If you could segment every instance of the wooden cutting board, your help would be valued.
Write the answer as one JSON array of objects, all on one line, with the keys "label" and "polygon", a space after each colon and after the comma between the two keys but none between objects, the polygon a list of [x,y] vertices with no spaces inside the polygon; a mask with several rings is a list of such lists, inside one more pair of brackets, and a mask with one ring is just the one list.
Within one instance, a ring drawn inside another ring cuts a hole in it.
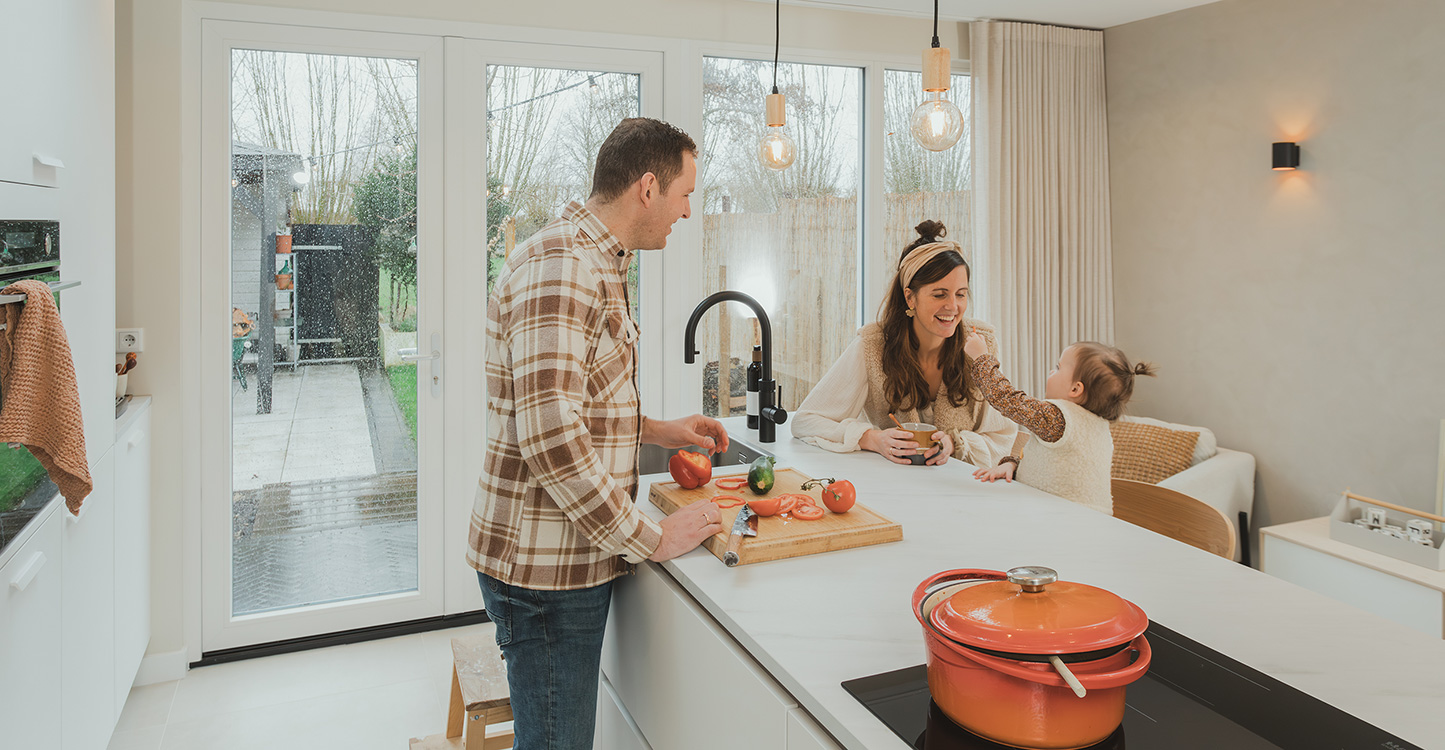
[{"label": "wooden cutting board", "polygon": [[[758,535],[744,539],[739,554],[739,565],[897,541],[903,538],[901,526],[857,502],[848,513],[838,514],[828,511],[821,520],[805,521],[779,515],[759,518]],[[759,498],[745,486],[736,491],[721,490],[712,483],[688,491],[674,482],[656,482],[651,485],[650,501],[668,514],[699,500],[724,495],[734,495],[747,500]],[[767,497],[790,493],[808,494],[821,504],[822,488],[800,489],[811,478],[791,468],[775,469],[775,485]],[[721,560],[726,550],[728,539],[739,507],[720,510],[723,531],[703,542],[704,546]],[[746,478],[745,473],[713,476],[714,481],[722,476]]]}]

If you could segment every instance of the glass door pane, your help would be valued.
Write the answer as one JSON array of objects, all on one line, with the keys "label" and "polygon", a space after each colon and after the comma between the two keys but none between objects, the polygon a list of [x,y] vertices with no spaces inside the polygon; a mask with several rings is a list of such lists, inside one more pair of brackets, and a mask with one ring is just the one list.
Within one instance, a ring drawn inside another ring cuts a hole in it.
[{"label": "glass door pane", "polygon": [[232,314],[231,421],[231,615],[235,617],[417,590],[419,586],[417,466],[417,362],[400,360],[396,349],[417,346],[418,291],[417,286],[418,64],[416,60],[239,49],[232,51],[230,285]]},{"label": "glass door pane", "polygon": [[[781,173],[765,168],[758,159],[758,144],[764,130],[765,96],[772,90],[772,61],[707,57],[703,69],[704,120],[699,182],[702,194],[704,294],[731,288],[753,296],[768,313],[774,342],[774,371],[785,408],[795,408],[853,339],[859,319],[860,238],[859,234],[862,131],[862,68],[785,62],[777,67],[777,86],[786,97],[786,126],[796,144],[796,161]],[[720,305],[718,322],[701,325],[699,348],[706,358],[703,387],[703,412],[714,417],[745,414],[745,369],[760,338],[755,320],[743,305]]]},{"label": "glass door pane", "polygon": [[[487,66],[487,213],[488,293],[510,250],[560,215],[569,201],[585,201],[590,193],[596,156],[600,145],[622,119],[640,116],[640,74],[592,70],[500,65]],[[629,270],[628,288],[634,320],[641,320],[639,284],[642,260],[638,254]]]}]

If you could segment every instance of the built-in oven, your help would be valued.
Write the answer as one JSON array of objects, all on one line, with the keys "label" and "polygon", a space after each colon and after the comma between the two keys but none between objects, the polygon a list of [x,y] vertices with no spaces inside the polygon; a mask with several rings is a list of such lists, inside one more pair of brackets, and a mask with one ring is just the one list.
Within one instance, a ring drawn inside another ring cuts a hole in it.
[{"label": "built-in oven", "polygon": [[[0,443],[0,550],[4,549],[20,532],[58,493],[58,489],[35,457],[23,446],[10,446]],[[56,291],[67,286],[59,284],[61,259],[59,222],[43,220],[0,220],[0,288],[24,279],[38,279],[48,282]],[[24,295],[0,295],[0,304],[25,304]],[[4,408],[5,394],[0,386],[0,409]]]},{"label": "built-in oven", "polygon": [[59,222],[43,220],[0,220],[0,285],[24,278],[57,278],[61,263]]}]

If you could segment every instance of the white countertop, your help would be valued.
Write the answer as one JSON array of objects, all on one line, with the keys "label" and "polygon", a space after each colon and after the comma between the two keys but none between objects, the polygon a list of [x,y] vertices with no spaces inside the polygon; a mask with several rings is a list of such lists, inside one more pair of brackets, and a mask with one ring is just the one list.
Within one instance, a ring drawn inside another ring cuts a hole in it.
[{"label": "white countertop", "polygon": [[[1445,717],[1438,708],[1445,693],[1445,642],[1253,570],[1018,483],[985,485],[971,478],[972,466],[954,460],[941,467],[897,466],[872,453],[835,454],[792,440],[786,425],[778,427],[778,442],[760,445],[741,417],[723,420],[731,434],[778,457],[779,463],[810,475],[851,479],[861,502],[903,525],[902,542],[728,568],[702,548],[662,566],[845,747],[899,750],[909,747],[841,687],[843,681],[920,664],[926,659],[923,635],[910,610],[910,595],[919,581],[942,570],[1043,565],[1057,569],[1061,578],[1103,587],[1136,603],[1161,624],[1422,747],[1445,746]],[[671,481],[664,474],[642,478],[639,504],[657,519],[664,515],[646,500],[650,480]],[[733,473],[746,467],[723,467],[716,474]]]}]

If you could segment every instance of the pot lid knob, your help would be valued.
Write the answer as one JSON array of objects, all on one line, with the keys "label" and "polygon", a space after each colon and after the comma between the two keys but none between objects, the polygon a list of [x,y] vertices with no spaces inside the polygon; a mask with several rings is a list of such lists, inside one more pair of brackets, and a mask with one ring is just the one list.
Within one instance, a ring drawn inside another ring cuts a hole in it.
[{"label": "pot lid knob", "polygon": [[1047,585],[1058,581],[1058,573],[1051,568],[1039,566],[1026,566],[1013,568],[1007,571],[1007,581],[1020,586],[1025,593],[1041,593]]}]

